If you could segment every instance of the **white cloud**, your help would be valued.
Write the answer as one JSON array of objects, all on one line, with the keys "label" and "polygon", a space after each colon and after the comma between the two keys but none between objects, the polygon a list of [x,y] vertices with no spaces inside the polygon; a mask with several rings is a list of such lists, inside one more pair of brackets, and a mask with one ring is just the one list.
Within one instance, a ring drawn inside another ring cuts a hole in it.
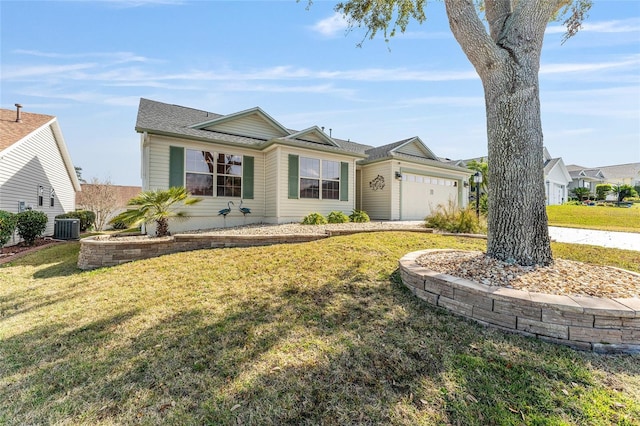
[{"label": "white cloud", "polygon": [[138,62],[151,62],[152,60],[143,56],[137,55],[131,52],[92,52],[68,54],[53,52],[43,52],[35,50],[30,50],[18,49],[11,52],[15,54],[39,57],[62,59],[89,58],[105,58],[113,60],[113,63]]},{"label": "white cloud", "polygon": [[542,64],[540,70],[539,74],[555,74],[575,72],[590,72],[609,69],[617,68],[634,67],[640,64],[640,56],[633,56],[625,60],[608,62],[590,63],[576,63],[554,64]]},{"label": "white cloud", "polygon": [[336,12],[331,16],[319,21],[311,27],[312,30],[326,37],[335,37],[338,33],[343,32],[348,28],[348,23],[346,19],[341,14]]},{"label": "white cloud", "polygon": [[78,63],[80,64],[58,65],[47,65],[25,66],[11,66],[3,67],[1,80],[7,80],[11,79],[22,80],[29,78],[40,77],[51,77],[57,75],[68,75],[69,72],[94,68],[98,65],[95,63]]},{"label": "white cloud", "polygon": [[[607,33],[617,33],[640,32],[640,19],[636,18],[628,18],[630,19],[595,22],[584,21],[580,30],[582,32]],[[546,33],[549,34],[566,33],[566,27],[562,25],[552,25],[547,28]]]}]

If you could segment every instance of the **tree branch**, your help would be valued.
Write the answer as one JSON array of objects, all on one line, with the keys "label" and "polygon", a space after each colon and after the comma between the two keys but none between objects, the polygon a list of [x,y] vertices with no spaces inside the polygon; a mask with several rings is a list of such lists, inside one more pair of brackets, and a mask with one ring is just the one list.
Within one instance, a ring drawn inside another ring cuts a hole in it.
[{"label": "tree branch", "polygon": [[489,26],[491,39],[496,42],[498,41],[505,27],[505,23],[512,11],[512,0],[485,0],[485,15]]},{"label": "tree branch", "polygon": [[502,54],[500,50],[487,32],[477,13],[473,0],[445,0],[445,5],[450,27],[454,36],[465,54],[480,75],[497,66]]}]

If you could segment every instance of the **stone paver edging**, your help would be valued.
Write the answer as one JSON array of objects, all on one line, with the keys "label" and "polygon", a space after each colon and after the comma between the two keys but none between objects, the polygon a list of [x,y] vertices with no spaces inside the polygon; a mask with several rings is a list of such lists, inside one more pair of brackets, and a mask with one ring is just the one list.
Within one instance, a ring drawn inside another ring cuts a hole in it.
[{"label": "stone paver edging", "polygon": [[432,271],[419,265],[415,260],[425,253],[443,250],[424,250],[406,254],[399,262],[400,275],[403,283],[414,295],[432,305],[440,307],[458,315],[474,320],[484,325],[580,349],[603,353],[640,353],[640,298],[616,298],[612,299],[583,296],[552,295],[486,285],[453,276]]},{"label": "stone paver edging", "polygon": [[135,239],[116,238],[102,239],[97,236],[80,239],[81,246],[77,265],[80,269],[87,270],[110,266],[114,266],[128,262],[156,257],[168,254],[194,250],[214,248],[244,247],[307,242],[327,238],[332,236],[347,235],[363,232],[382,232],[397,231],[431,233],[432,229],[422,227],[410,228],[400,226],[396,228],[353,230],[328,230],[322,234],[250,235],[190,234],[178,234],[170,237]]}]

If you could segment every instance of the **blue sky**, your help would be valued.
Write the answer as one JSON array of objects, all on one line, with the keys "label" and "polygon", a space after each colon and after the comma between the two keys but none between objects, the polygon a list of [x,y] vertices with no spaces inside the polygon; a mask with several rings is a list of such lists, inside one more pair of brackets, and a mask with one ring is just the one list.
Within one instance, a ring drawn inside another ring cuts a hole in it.
[{"label": "blue sky", "polygon": [[[140,97],[226,114],[258,106],[288,128],[301,129],[316,125],[330,129],[335,137],[377,146],[418,135],[436,155],[456,159],[487,155],[483,91],[480,80],[450,33],[442,2],[430,1],[426,9],[428,20],[421,26],[412,22],[406,34],[395,37],[387,45],[381,37],[357,47],[365,32],[357,29],[347,35],[344,21],[333,12],[334,2],[315,1],[309,9],[305,0],[247,2],[154,0],[70,1],[0,1],[0,107],[13,109],[15,103],[22,103],[25,111],[57,115],[74,164],[83,168],[83,178],[110,179],[113,184],[141,185],[139,139],[134,127]],[[565,163],[592,167],[640,161],[640,0],[595,0],[589,18],[580,34],[561,45],[563,31],[558,23],[551,23],[546,34],[540,75],[542,115],[545,144],[553,157],[562,157]]]}]

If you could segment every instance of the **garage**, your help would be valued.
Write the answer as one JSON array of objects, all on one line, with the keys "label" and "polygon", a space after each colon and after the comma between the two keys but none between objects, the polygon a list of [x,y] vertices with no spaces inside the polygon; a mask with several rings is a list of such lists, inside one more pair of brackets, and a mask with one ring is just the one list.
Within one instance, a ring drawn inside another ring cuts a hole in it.
[{"label": "garage", "polygon": [[400,216],[401,220],[422,220],[440,205],[448,206],[450,201],[457,205],[458,195],[458,180],[408,173],[402,173],[402,179],[400,183],[401,199],[401,203]]}]

